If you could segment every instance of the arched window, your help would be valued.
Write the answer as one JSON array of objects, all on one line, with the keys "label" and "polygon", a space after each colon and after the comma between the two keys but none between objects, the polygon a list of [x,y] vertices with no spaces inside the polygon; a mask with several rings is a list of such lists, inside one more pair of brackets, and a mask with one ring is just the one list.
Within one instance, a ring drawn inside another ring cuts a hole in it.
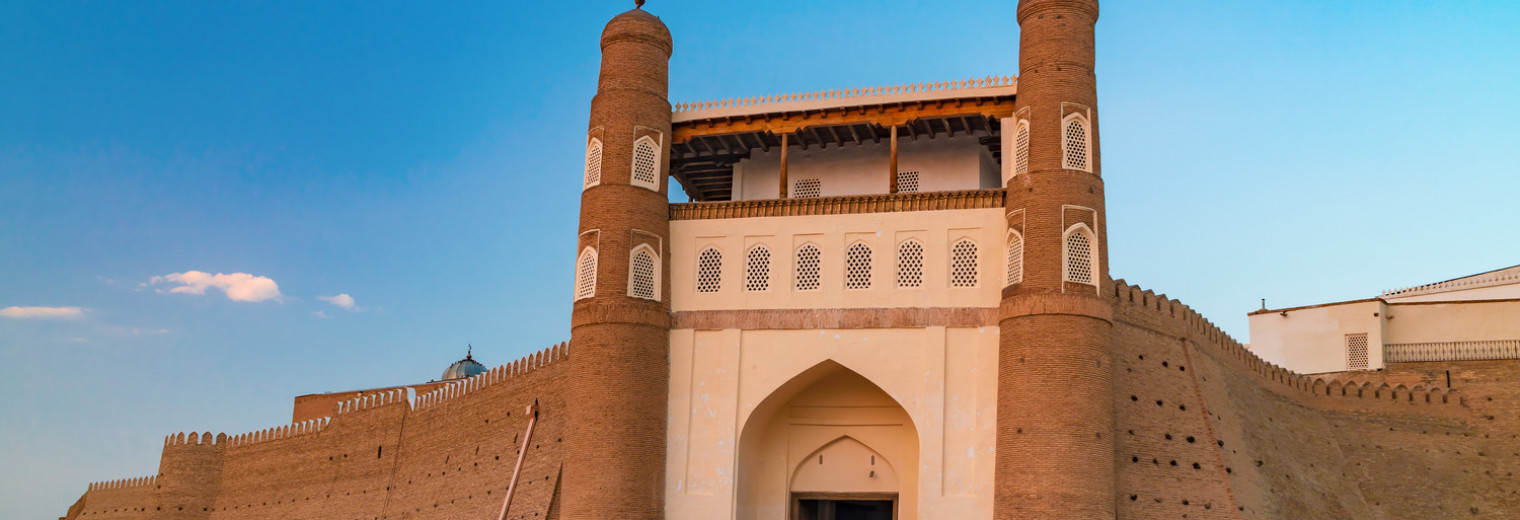
[{"label": "arched window", "polygon": [[951,249],[951,269],[950,278],[952,287],[976,287],[978,283],[978,249],[976,243],[969,239],[963,239],[954,243]]},{"label": "arched window", "polygon": [[897,286],[901,288],[915,288],[922,286],[923,274],[923,265],[924,247],[916,240],[911,239],[899,244],[897,254]]},{"label": "arched window", "polygon": [[1063,168],[1090,171],[1090,138],[1086,118],[1079,114],[1072,114],[1063,119]]},{"label": "arched window", "polygon": [[699,293],[717,293],[721,288],[721,273],[722,255],[720,251],[712,247],[704,248],[698,255],[696,288]]},{"label": "arched window", "polygon": [[1068,229],[1064,241],[1064,281],[1075,282],[1097,286],[1097,261],[1094,249],[1095,240],[1089,228],[1084,224],[1077,224]]},{"label": "arched window", "polygon": [[749,250],[746,256],[745,279],[745,291],[765,291],[769,290],[771,254],[768,248],[760,243]]},{"label": "arched window", "polygon": [[600,140],[593,138],[588,145],[586,157],[583,189],[587,189],[594,186],[599,185],[601,179],[602,153],[602,144]]},{"label": "arched window", "polygon": [[628,295],[632,297],[659,301],[660,272],[659,256],[648,244],[641,244],[632,251],[630,258],[630,267]]},{"label": "arched window", "polygon": [[659,166],[659,157],[658,146],[653,139],[648,136],[638,138],[634,145],[631,184],[655,191],[659,190],[658,170]]},{"label": "arched window", "polygon": [[809,291],[818,290],[821,285],[821,271],[820,267],[821,259],[821,251],[816,245],[808,243],[803,245],[796,250],[795,273],[795,289],[801,291]]},{"label": "arched window", "polygon": [[1014,173],[1015,175],[1027,173],[1029,164],[1029,143],[1030,139],[1029,124],[1026,120],[1019,121],[1014,143],[1015,147],[1015,156]]},{"label": "arched window", "polygon": [[871,248],[863,242],[857,242],[847,248],[845,282],[846,289],[869,289],[871,284]]},{"label": "arched window", "polygon": [[1007,264],[1006,285],[1013,285],[1022,282],[1022,264],[1023,242],[1022,236],[1014,231],[1010,231],[1007,244]]},{"label": "arched window", "polygon": [[580,254],[577,263],[577,268],[575,292],[575,300],[578,300],[591,297],[595,295],[598,259],[596,250],[587,246]]}]

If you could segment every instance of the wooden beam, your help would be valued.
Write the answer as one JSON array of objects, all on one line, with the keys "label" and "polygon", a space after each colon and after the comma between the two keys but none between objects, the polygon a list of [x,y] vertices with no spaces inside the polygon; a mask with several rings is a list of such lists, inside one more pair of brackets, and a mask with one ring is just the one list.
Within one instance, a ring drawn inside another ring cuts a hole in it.
[{"label": "wooden beam", "polygon": [[771,131],[777,133],[790,133],[807,126],[873,123],[883,126],[924,117],[940,117],[954,115],[977,114],[994,117],[1007,117],[1012,115],[1014,107],[1014,96],[995,96],[936,101],[908,102],[866,106],[808,110],[771,114],[760,117],[724,117],[676,123],[673,127],[673,142],[685,142],[696,136],[758,131]]}]

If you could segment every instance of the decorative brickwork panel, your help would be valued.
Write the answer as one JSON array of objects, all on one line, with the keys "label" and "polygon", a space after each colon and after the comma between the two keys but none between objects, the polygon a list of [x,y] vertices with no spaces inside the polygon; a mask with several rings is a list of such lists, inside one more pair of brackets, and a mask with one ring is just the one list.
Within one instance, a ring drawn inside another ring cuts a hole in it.
[{"label": "decorative brickwork panel", "polygon": [[595,295],[597,271],[597,253],[594,249],[586,248],[581,254],[577,262],[577,270],[575,296],[577,300],[591,297]]},{"label": "decorative brickwork panel", "polygon": [[916,288],[922,286],[923,274],[924,247],[917,240],[908,240],[899,245],[897,263],[897,286],[901,288]]},{"label": "decorative brickwork panel", "polygon": [[907,172],[898,172],[897,177],[897,181],[896,192],[901,193],[915,193],[920,191],[919,184],[920,174],[916,171],[909,171]]},{"label": "decorative brickwork panel", "polygon": [[978,283],[978,249],[976,243],[968,239],[962,239],[953,245],[951,251],[951,268],[950,279],[952,287],[976,287]]},{"label": "decorative brickwork panel", "polygon": [[811,291],[821,289],[821,271],[820,267],[821,259],[821,250],[816,246],[810,243],[797,248],[795,266],[795,289],[801,291]]},{"label": "decorative brickwork panel", "polygon": [[821,181],[818,179],[800,179],[795,181],[792,187],[792,198],[816,198],[820,196],[821,192]]},{"label": "decorative brickwork panel", "polygon": [[714,248],[706,248],[699,253],[698,258],[696,275],[697,279],[696,288],[699,293],[717,293],[721,288],[721,272],[722,256],[721,252]]},{"label": "decorative brickwork panel", "polygon": [[767,291],[770,286],[771,264],[771,253],[765,245],[757,245],[750,249],[746,256],[745,287],[746,291]]},{"label": "decorative brickwork panel", "polygon": [[866,244],[857,242],[847,249],[846,260],[845,285],[847,289],[868,289],[871,285],[871,248]]},{"label": "decorative brickwork panel", "polygon": [[1345,337],[1347,364],[1349,370],[1365,370],[1369,367],[1368,352],[1368,333],[1357,333],[1355,334],[1347,334]]}]

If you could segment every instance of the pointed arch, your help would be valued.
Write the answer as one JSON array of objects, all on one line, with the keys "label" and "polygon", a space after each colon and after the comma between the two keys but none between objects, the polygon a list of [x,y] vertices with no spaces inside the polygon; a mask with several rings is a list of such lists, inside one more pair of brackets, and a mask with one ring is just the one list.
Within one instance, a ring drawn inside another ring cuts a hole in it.
[{"label": "pointed arch", "polygon": [[897,288],[917,288],[922,286],[923,280],[924,248],[921,242],[915,238],[910,238],[900,243],[897,248],[896,282]]},{"label": "pointed arch", "polygon": [[794,280],[794,289],[800,291],[815,291],[821,289],[821,250],[815,243],[807,242],[796,248],[794,266],[795,271]]},{"label": "pointed arch", "polygon": [[1014,143],[1015,150],[1014,175],[1024,174],[1028,172],[1029,162],[1029,151],[1030,133],[1028,120],[1020,120],[1018,123]]},{"label": "pointed arch", "polygon": [[659,301],[661,297],[661,272],[660,255],[649,244],[638,244],[630,253],[629,265],[630,269],[628,284],[628,296],[638,298]]},{"label": "pointed arch", "polygon": [[660,183],[658,172],[660,165],[659,152],[660,146],[654,139],[647,135],[639,138],[634,143],[632,156],[631,185],[642,187],[658,192]]},{"label": "pointed arch", "polygon": [[755,292],[768,291],[770,287],[771,271],[771,251],[765,244],[755,244],[746,253],[744,287],[746,291]]},{"label": "pointed arch", "polygon": [[603,147],[601,141],[596,138],[591,138],[587,146],[583,185],[583,189],[587,189],[599,185],[601,181],[601,175],[603,155]]},{"label": "pointed arch", "polygon": [[1091,172],[1091,155],[1092,151],[1090,131],[1090,124],[1085,115],[1078,113],[1072,113],[1063,118],[1062,125],[1063,168]]},{"label": "pointed arch", "polygon": [[722,252],[713,246],[707,246],[699,252],[697,261],[696,284],[696,290],[700,293],[716,293],[721,290]]},{"label": "pointed arch", "polygon": [[1096,237],[1092,230],[1084,222],[1073,225],[1066,230],[1063,236],[1063,281],[1093,285],[1098,286],[1099,260],[1097,256]]},{"label": "pointed arch", "polygon": [[1021,234],[1015,230],[1009,229],[1006,250],[1006,272],[1005,285],[1014,285],[1022,282],[1023,268],[1023,248],[1024,240]]},{"label": "pointed arch", "polygon": [[979,248],[975,241],[969,238],[961,238],[954,243],[951,248],[950,277],[950,286],[960,288],[970,288],[979,286]]},{"label": "pointed arch", "polygon": [[579,300],[595,296],[598,265],[597,251],[591,247],[586,247],[582,251],[577,260],[574,300]]},{"label": "pointed arch", "polygon": [[867,289],[871,288],[872,260],[872,254],[871,247],[864,242],[857,241],[849,246],[846,251],[845,288],[854,290]]}]

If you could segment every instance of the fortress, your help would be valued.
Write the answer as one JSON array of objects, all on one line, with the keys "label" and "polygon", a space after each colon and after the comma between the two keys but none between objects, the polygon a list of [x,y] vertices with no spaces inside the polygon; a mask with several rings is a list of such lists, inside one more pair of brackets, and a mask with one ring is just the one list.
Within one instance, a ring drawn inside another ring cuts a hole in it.
[{"label": "fortress", "polygon": [[[666,99],[672,38],[660,19],[639,8],[614,17],[601,36],[602,66],[588,126],[570,341],[488,371],[467,357],[439,382],[297,398],[291,424],[240,435],[181,433],[165,438],[160,466],[152,476],[93,484],[67,512],[66,519],[537,519],[806,520],[1130,518],[1281,519],[1518,518],[1520,501],[1520,360],[1387,360],[1382,370],[1301,375],[1266,363],[1181,302],[1110,277],[1094,54],[1097,0],[1022,0],[1017,8],[1019,75],[673,105]],[[680,183],[692,202],[668,203],[671,181]]]}]

